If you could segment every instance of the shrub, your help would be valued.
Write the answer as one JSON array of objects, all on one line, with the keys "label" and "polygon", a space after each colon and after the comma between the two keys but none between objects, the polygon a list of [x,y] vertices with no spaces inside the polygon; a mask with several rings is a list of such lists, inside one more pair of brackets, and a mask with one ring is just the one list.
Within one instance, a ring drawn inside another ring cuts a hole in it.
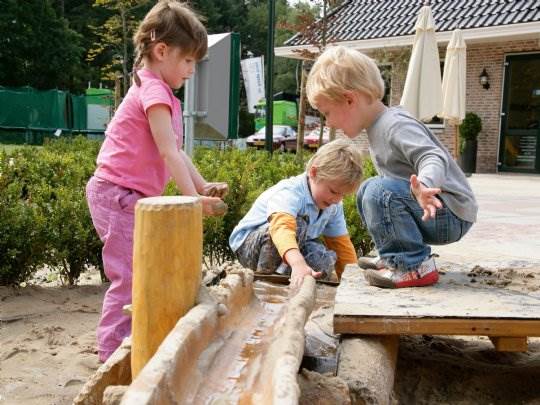
[{"label": "shrub", "polygon": [[476,140],[478,135],[482,129],[482,124],[481,120],[479,116],[473,112],[468,112],[465,117],[462,123],[459,127],[459,132],[461,140]]},{"label": "shrub", "polygon": [[61,278],[68,284],[74,284],[86,265],[94,265],[102,269],[101,256],[101,244],[92,225],[84,194],[84,187],[95,168],[95,158],[100,144],[81,138],[51,141],[42,148],[24,147],[2,155],[0,186],[0,226],[3,230],[0,242],[0,250],[3,254],[0,258],[0,284],[17,284],[28,279],[34,270],[41,266],[46,265],[59,270]]},{"label": "shrub", "polygon": [[[65,283],[75,284],[85,266],[94,265],[103,272],[101,253],[102,245],[92,224],[85,197],[85,185],[95,169],[95,160],[100,146],[100,142],[77,138],[47,141],[43,148],[25,147],[15,149],[8,153],[0,150],[0,257],[0,285],[16,285],[28,279],[37,268],[46,265],[59,271],[61,278]],[[234,258],[228,244],[228,238],[233,229],[250,208],[256,198],[270,186],[285,178],[301,173],[309,156],[307,153],[302,162],[298,163],[295,155],[277,153],[270,156],[264,151],[219,150],[199,148],[195,151],[194,161],[204,177],[210,181],[226,181],[229,185],[231,193],[224,199],[230,208],[224,217],[204,218],[204,256],[213,264]],[[354,245],[364,252],[371,247],[371,240],[361,223],[356,209],[354,195],[344,200],[346,219]],[[365,178],[374,175],[373,164],[367,158],[364,167]],[[166,189],[167,194],[177,193],[171,182]]]},{"label": "shrub", "polygon": [[[44,232],[46,220],[33,200],[27,178],[19,176],[25,172],[25,164],[19,161],[35,154],[35,148],[17,149],[10,156],[3,152],[0,155],[0,227],[1,231],[0,236],[0,285],[16,285],[27,280],[43,260],[47,242]],[[12,157],[20,155],[20,159]]]}]

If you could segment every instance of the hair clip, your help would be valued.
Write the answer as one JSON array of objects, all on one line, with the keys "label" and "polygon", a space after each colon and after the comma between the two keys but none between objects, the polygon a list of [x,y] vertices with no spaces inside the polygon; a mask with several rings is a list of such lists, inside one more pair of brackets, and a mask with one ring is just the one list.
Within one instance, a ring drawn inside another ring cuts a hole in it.
[{"label": "hair clip", "polygon": [[151,41],[155,41],[156,37],[155,29],[152,29],[150,33],[150,37]]}]

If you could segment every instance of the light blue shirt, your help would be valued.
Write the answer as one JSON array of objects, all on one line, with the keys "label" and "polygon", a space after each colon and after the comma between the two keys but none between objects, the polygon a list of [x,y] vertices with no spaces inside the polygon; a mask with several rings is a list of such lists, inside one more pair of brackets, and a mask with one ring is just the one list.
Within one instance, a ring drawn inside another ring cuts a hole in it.
[{"label": "light blue shirt", "polygon": [[336,237],[348,234],[342,203],[333,204],[323,210],[319,209],[313,200],[308,184],[307,173],[283,180],[265,191],[258,197],[249,211],[234,229],[229,238],[229,244],[234,252],[240,247],[251,232],[267,222],[272,214],[280,212],[289,214],[296,218],[301,216],[308,222],[307,239],[315,239],[321,236]]}]

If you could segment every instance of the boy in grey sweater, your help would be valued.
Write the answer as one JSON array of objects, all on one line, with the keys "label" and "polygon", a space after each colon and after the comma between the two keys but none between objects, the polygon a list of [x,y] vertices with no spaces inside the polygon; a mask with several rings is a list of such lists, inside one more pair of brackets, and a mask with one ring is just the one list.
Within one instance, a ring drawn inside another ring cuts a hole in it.
[{"label": "boy in grey sweater", "polygon": [[400,107],[387,108],[381,101],[384,93],[384,84],[378,68],[373,60],[357,51],[340,46],[328,48],[318,59],[311,70],[307,83],[307,93],[310,103],[324,115],[329,126],[343,129],[347,136],[355,138],[363,129],[367,130],[370,154],[379,175],[365,181],[361,186],[357,196],[357,206],[363,221],[373,239],[380,257],[371,263],[365,273],[366,280],[372,285],[385,288],[396,288],[433,285],[438,281],[438,273],[429,244],[447,244],[460,240],[476,220],[478,207],[475,198],[466,178],[446,149],[426,126]]}]

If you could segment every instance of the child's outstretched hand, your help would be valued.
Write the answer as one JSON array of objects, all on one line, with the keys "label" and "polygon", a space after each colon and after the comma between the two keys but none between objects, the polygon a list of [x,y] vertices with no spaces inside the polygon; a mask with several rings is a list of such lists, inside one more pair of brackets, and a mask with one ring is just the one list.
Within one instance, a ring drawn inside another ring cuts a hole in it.
[{"label": "child's outstretched hand", "polygon": [[223,202],[220,198],[214,197],[210,197],[202,196],[200,197],[202,204],[202,210],[204,216],[219,216],[224,215],[227,211],[227,204]]},{"label": "child's outstretched hand", "polygon": [[429,188],[425,186],[418,180],[417,176],[413,174],[410,178],[411,190],[415,197],[417,201],[424,211],[424,214],[422,218],[423,221],[427,221],[428,219],[435,218],[436,213],[436,209],[442,208],[442,202],[435,196],[441,192],[440,188]]},{"label": "child's outstretched hand", "polygon": [[223,182],[209,182],[204,185],[203,190],[201,194],[205,196],[212,197],[217,197],[223,199],[228,193],[229,189],[227,183]]},{"label": "child's outstretched hand", "polygon": [[323,273],[314,271],[309,265],[305,264],[303,265],[291,266],[291,270],[290,285],[292,289],[298,289],[302,285],[304,277],[310,275],[316,278],[320,278]]}]

